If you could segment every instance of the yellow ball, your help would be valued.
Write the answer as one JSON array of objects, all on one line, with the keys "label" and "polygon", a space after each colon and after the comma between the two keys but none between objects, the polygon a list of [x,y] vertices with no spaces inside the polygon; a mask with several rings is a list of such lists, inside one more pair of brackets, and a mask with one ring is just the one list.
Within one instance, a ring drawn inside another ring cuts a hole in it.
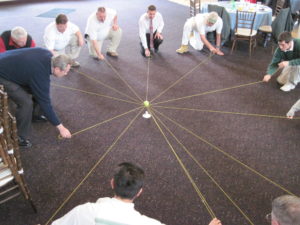
[{"label": "yellow ball", "polygon": [[144,101],[144,105],[145,107],[149,107],[150,104],[149,101]]}]

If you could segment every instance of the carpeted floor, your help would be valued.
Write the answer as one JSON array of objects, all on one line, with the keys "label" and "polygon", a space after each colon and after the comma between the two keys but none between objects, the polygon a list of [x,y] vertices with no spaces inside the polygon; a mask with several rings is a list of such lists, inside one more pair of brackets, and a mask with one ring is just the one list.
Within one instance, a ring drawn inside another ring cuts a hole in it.
[{"label": "carpeted floor", "polygon": [[[150,0],[105,0],[100,1],[52,2],[25,4],[1,5],[0,11],[1,31],[17,25],[24,26],[41,47],[43,43],[42,38],[44,29],[54,18],[36,17],[55,8],[76,9],[67,16],[84,31],[87,17],[100,5],[117,9],[120,25],[123,30],[123,38],[118,50],[120,57],[116,59],[107,58],[107,62],[98,62],[89,57],[87,47],[83,48],[78,61],[82,64],[78,70],[74,70],[65,78],[52,80],[52,101],[57,114],[74,135],[71,140],[58,140],[56,129],[49,124],[33,124],[31,139],[35,146],[21,152],[27,182],[38,211],[35,215],[25,200],[20,197],[0,206],[0,225],[22,225],[45,224],[63,215],[77,205],[105,196],[112,196],[109,183],[116,165],[124,161],[134,162],[143,167],[146,173],[146,183],[143,194],[136,202],[136,207],[140,212],[170,225],[206,225],[214,214],[221,219],[224,225],[267,224],[264,218],[271,209],[270,203],[275,197],[288,193],[299,195],[299,174],[300,168],[299,139],[300,125],[299,120],[288,120],[284,118],[291,105],[299,98],[300,91],[298,87],[290,93],[281,92],[274,79],[268,84],[260,83],[271,57],[270,49],[256,48],[252,58],[248,57],[247,44],[239,44],[233,55],[229,55],[229,47],[222,48],[227,55],[210,57],[208,53],[191,50],[187,55],[179,55],[174,52],[180,45],[183,25],[189,14],[189,8],[168,1]],[[149,4],[155,4],[165,18],[164,41],[158,54],[149,61],[139,55],[138,20]],[[142,106],[146,97],[150,101],[153,118],[146,120],[142,116],[146,109]],[[71,195],[70,199],[63,206],[62,204]],[[95,169],[88,175],[95,164]]]}]

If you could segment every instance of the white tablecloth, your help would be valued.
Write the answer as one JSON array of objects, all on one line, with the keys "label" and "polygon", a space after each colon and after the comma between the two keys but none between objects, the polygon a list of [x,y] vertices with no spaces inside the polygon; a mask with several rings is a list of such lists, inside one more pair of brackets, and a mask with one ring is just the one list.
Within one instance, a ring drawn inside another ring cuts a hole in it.
[{"label": "white tablecloth", "polygon": [[[235,28],[236,20],[236,9],[245,11],[249,10],[252,11],[256,11],[256,16],[253,28],[257,30],[260,26],[265,25],[271,25],[272,21],[272,9],[269,7],[261,5],[246,3],[235,2],[235,5],[232,5],[230,2],[226,1],[221,1],[223,2],[203,3],[201,7],[201,12],[203,13],[208,12],[208,4],[212,5],[212,4],[221,6],[225,8],[229,14],[231,18],[231,28],[233,29]],[[296,0],[296,1],[300,1],[300,0]]]}]

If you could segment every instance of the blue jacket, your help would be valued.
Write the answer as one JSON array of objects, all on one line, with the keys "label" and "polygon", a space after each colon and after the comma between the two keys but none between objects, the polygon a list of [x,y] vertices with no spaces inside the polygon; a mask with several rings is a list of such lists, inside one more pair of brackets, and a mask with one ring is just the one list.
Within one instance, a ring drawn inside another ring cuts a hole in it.
[{"label": "blue jacket", "polygon": [[24,48],[22,49],[11,50],[0,54],[0,77],[24,87],[29,88],[32,94],[35,98],[43,111],[45,115],[52,124],[56,126],[60,124],[60,122],[55,113],[51,105],[50,92],[51,61],[52,53],[46,49],[40,48]]}]

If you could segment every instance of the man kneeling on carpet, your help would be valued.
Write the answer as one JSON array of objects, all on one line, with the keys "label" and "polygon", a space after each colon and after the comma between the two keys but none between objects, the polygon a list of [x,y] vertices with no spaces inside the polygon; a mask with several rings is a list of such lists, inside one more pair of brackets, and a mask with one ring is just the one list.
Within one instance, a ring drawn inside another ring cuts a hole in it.
[{"label": "man kneeling on carpet", "polygon": [[298,83],[299,83],[300,79],[300,39],[293,39],[290,32],[284,32],[279,35],[278,39],[278,43],[279,47],[276,49],[271,62],[268,67],[267,72],[263,79],[264,82],[268,82],[271,78],[277,71],[279,69],[283,69],[281,73],[278,77],[277,80],[279,84],[284,85],[280,89],[283,91],[287,92],[295,88]]},{"label": "man kneeling on carpet", "polygon": [[69,130],[63,126],[57,117],[52,107],[50,96],[50,75],[52,74],[57,77],[62,77],[68,74],[72,61],[69,57],[65,55],[53,56],[50,51],[42,48],[24,48],[19,50],[7,51],[0,54],[0,84],[2,84],[9,97],[17,106],[16,112],[16,116],[19,140],[19,145],[22,147],[31,147],[32,145],[28,138],[30,131],[32,120],[47,121],[47,119],[54,125],[56,126],[60,134],[64,138],[70,138],[71,134]]},{"label": "man kneeling on carpet", "polygon": [[[111,186],[114,192],[114,198],[99,198],[96,203],[91,203],[89,202],[78,206],[73,209],[64,216],[52,223],[52,225],[74,225],[78,224],[83,225],[101,225],[105,224],[126,225],[162,225],[162,223],[157,220],[141,214],[134,209],[134,200],[140,196],[143,190],[144,178],[144,171],[136,165],[125,162],[120,164],[114,176],[111,180]],[[211,221],[209,225],[221,225],[221,222],[216,218]]]},{"label": "man kneeling on carpet", "polygon": [[[185,23],[183,30],[182,40],[182,44],[180,48],[175,51],[181,54],[188,52],[189,50],[188,44],[190,43],[194,49],[198,50],[202,50],[204,45],[214,54],[223,56],[225,54],[220,50],[221,40],[221,34],[223,26],[223,22],[216,12],[212,12],[208,13],[198,14],[197,15],[188,19]],[[207,40],[206,36],[207,32],[216,31],[216,48]]]}]

